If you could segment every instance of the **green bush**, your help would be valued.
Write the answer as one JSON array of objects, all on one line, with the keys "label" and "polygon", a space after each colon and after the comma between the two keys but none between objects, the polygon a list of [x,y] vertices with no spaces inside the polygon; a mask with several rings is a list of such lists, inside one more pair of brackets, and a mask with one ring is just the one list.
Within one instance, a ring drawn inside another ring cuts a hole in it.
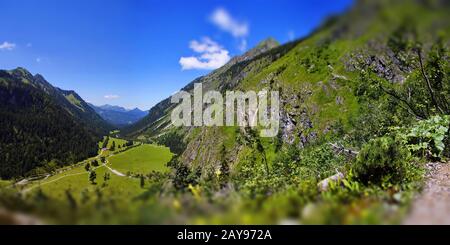
[{"label": "green bush", "polygon": [[404,144],[406,144],[409,150],[416,155],[422,157],[426,157],[440,159],[445,152],[448,147],[448,136],[449,132],[450,116],[444,115],[437,115],[425,120],[420,121],[410,128],[393,128],[396,135]]},{"label": "green bush", "polygon": [[[444,143],[445,145],[445,147],[443,155],[448,158],[450,158],[450,130],[447,133],[447,135]],[[449,127],[450,129],[450,124],[449,123]]]},{"label": "green bush", "polygon": [[408,149],[398,141],[390,137],[379,137],[371,140],[366,144],[363,147],[357,157],[354,167],[354,171],[357,179],[365,184],[373,184],[382,185],[386,183],[399,184],[408,179],[408,176],[411,159],[411,155]]},{"label": "green bush", "polygon": [[343,171],[346,160],[344,156],[335,152],[330,145],[323,143],[325,144],[316,145],[303,149],[299,149],[295,146],[290,146],[279,153],[274,161],[273,170],[277,174],[285,176],[289,180],[293,180],[293,177],[299,177],[302,179],[313,179],[320,180],[328,177],[336,173],[336,170]]}]

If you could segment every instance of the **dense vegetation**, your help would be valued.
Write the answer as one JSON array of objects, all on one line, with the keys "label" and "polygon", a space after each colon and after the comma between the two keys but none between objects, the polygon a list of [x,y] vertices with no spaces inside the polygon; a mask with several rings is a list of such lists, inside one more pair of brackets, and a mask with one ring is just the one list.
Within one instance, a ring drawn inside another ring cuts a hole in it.
[{"label": "dense vegetation", "polygon": [[[168,122],[172,105],[165,100],[152,109],[148,117],[135,127],[129,135],[143,139],[154,138],[167,145],[180,146],[178,156],[171,161],[172,173],[169,177],[175,191],[191,193],[195,199],[202,199],[212,214],[220,202],[236,202],[235,195],[254,213],[264,212],[264,205],[271,205],[273,199],[296,203],[291,207],[286,205],[286,210],[296,207],[293,217],[302,217],[297,211],[310,202],[326,206],[328,211],[321,210],[329,222],[342,223],[352,205],[373,205],[379,222],[384,222],[381,205],[384,201],[405,204],[408,196],[419,188],[423,175],[423,162],[440,160],[448,156],[448,119],[450,99],[448,32],[450,26],[446,12],[449,4],[427,1],[360,1],[344,16],[333,18],[306,39],[259,52],[257,48],[244,55],[247,59],[240,62],[232,62],[206,76],[198,78],[182,90],[191,91],[193,82],[201,82],[205,90],[256,90],[267,88],[280,91],[283,102],[281,116],[282,127],[279,137],[272,139],[259,138],[252,128],[171,128]],[[317,185],[322,179],[338,174],[346,176],[328,192],[318,194]],[[283,218],[291,215],[273,207]],[[364,193],[373,193],[368,201]],[[215,199],[218,195],[226,195],[225,199]],[[332,217],[326,216],[328,212],[337,214]],[[208,216],[207,220],[216,220]]]},{"label": "dense vegetation", "polygon": [[[73,116],[52,94],[39,87],[39,83],[32,82],[30,76],[22,68],[11,72],[0,70],[0,121],[2,126],[0,130],[0,178],[5,179],[21,176],[43,174],[67,164],[72,164],[97,154],[97,143],[99,139],[98,129],[93,130],[92,125],[88,125],[78,118]],[[24,76],[13,75],[19,72],[25,74]]]},{"label": "dense vegetation", "polygon": [[[107,137],[98,147],[107,149],[102,154],[126,152],[110,158],[114,169],[116,158],[121,171],[129,170],[131,178],[111,175],[113,182],[109,182],[108,171],[100,165],[100,169],[81,169],[83,177],[70,176],[59,184],[49,184],[26,196],[7,191],[0,195],[0,202],[19,210],[31,210],[54,222],[99,223],[239,223],[366,224],[399,223],[413,195],[422,188],[426,161],[447,161],[450,156],[450,130],[449,34],[448,3],[436,1],[399,1],[361,1],[345,15],[331,19],[305,39],[278,46],[270,39],[215,71],[188,84],[183,90],[192,92],[193,82],[202,82],[204,90],[256,90],[267,88],[279,91],[282,99],[280,134],[273,138],[259,138],[258,128],[241,127],[194,127],[174,128],[170,126],[170,113],[174,107],[169,100],[164,100],[151,109],[147,117],[121,132],[130,139],[145,142],[155,142],[166,145],[174,154],[165,169],[160,166],[154,172],[152,164],[140,165],[145,161],[139,156],[155,159],[158,151],[145,151],[145,147],[133,149],[117,149],[126,142]],[[106,188],[93,187],[113,185],[114,181],[124,184],[112,192]],[[163,150],[164,158],[159,163],[169,160],[169,153]],[[88,192],[79,188],[89,184]],[[58,198],[52,197],[52,192],[58,192]]]}]

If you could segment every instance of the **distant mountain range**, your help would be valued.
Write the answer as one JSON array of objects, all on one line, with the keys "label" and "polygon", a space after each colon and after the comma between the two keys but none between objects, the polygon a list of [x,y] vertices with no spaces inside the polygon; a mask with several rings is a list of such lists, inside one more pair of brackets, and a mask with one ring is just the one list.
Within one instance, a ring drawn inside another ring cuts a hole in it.
[{"label": "distant mountain range", "polygon": [[148,111],[143,111],[137,108],[132,109],[128,109],[118,106],[108,105],[108,104],[100,106],[96,106],[92,104],[88,103],[88,105],[92,108],[105,120],[109,123],[120,128],[134,123],[146,116],[148,113]]},{"label": "distant mountain range", "polygon": [[97,143],[103,135],[108,134],[114,127],[101,118],[76,92],[63,90],[53,86],[39,74],[33,75],[24,68],[19,68],[12,70],[0,70],[0,178],[8,178],[51,171],[54,168],[67,164],[71,164],[97,154]]}]

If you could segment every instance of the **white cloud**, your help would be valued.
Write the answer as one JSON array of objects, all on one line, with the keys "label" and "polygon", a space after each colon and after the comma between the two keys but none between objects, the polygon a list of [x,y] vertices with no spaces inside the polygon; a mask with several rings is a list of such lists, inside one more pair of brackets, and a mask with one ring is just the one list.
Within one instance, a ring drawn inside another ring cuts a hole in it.
[{"label": "white cloud", "polygon": [[37,59],[36,57],[36,62],[40,63],[42,60],[39,56]]},{"label": "white cloud", "polygon": [[182,70],[199,69],[209,70],[216,69],[222,66],[228,62],[231,58],[229,55],[229,51],[225,49],[217,43],[212,40],[208,37],[204,37],[200,42],[196,40],[191,41],[189,47],[195,52],[200,54],[197,56],[181,57],[179,61],[180,65],[182,66]]},{"label": "white cloud", "polygon": [[219,52],[221,48],[219,45],[208,37],[204,37],[201,42],[200,42],[196,40],[191,41],[189,47],[193,50],[198,53],[205,53],[203,52],[212,53]]},{"label": "white cloud", "polygon": [[117,99],[121,97],[118,95],[105,95],[104,98],[107,99],[111,99],[112,100],[113,99]]},{"label": "white cloud", "polygon": [[238,21],[231,16],[226,9],[222,8],[219,8],[215,10],[211,16],[211,21],[221,29],[224,31],[231,33],[234,37],[244,37],[248,35],[249,29],[249,28],[247,23]]},{"label": "white cloud", "polygon": [[223,31],[230,33],[234,38],[239,39],[239,44],[238,49],[243,52],[247,49],[247,42],[246,38],[249,33],[249,27],[248,23],[238,20],[232,16],[226,9],[222,8],[218,8],[211,14],[210,21],[218,27]]},{"label": "white cloud", "polygon": [[6,41],[1,44],[0,45],[0,50],[13,50],[16,46],[16,44],[14,43],[10,43]]}]

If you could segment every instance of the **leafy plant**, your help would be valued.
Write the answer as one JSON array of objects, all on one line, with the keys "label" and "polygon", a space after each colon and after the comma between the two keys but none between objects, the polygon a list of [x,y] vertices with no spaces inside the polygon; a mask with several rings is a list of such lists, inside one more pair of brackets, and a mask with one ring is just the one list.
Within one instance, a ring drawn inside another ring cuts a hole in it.
[{"label": "leafy plant", "polygon": [[438,115],[430,118],[431,119],[423,120],[419,121],[417,124],[410,128],[392,128],[397,132],[397,136],[401,139],[402,143],[406,145],[410,151],[421,156],[431,156],[436,158],[440,158],[445,148],[445,139],[448,134],[450,122],[450,116],[442,116]]},{"label": "leafy plant", "polygon": [[353,168],[356,178],[364,184],[372,184],[381,185],[385,183],[399,184],[406,179],[410,162],[412,161],[410,152],[401,142],[390,137],[381,137],[370,140],[367,144],[365,144],[358,155]]}]

